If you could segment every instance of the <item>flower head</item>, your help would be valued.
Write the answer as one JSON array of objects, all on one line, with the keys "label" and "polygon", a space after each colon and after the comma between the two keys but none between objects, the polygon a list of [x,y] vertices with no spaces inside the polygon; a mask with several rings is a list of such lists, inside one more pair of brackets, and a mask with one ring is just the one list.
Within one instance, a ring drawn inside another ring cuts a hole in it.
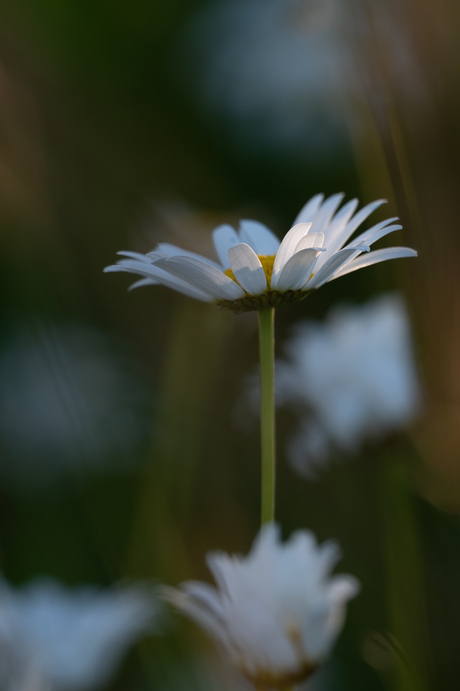
[{"label": "flower head", "polygon": [[415,418],[420,406],[420,388],[416,371],[408,317],[404,302],[399,295],[383,295],[362,306],[341,306],[333,310],[324,323],[300,322],[284,348],[288,359],[277,362],[277,403],[293,403],[297,411],[303,411],[299,431],[290,442],[288,452],[292,464],[303,474],[308,475],[329,456],[332,447],[350,452],[357,451],[363,441],[383,434],[401,429]]},{"label": "flower head", "polygon": [[292,227],[281,242],[268,228],[257,221],[241,220],[239,232],[229,225],[222,225],[214,230],[213,239],[220,263],[166,243],[159,244],[155,250],[145,255],[133,252],[119,252],[127,258],[105,268],[106,272],[123,271],[143,276],[131,288],[154,284],[161,284],[202,301],[216,302],[219,306],[239,312],[265,309],[305,298],[309,292],[334,279],[356,270],[388,259],[413,256],[417,254],[413,249],[398,247],[382,249],[372,253],[369,257],[358,256],[370,250],[370,245],[389,233],[402,227],[393,223],[397,218],[391,218],[377,224],[346,244],[358,227],[384,200],[379,200],[367,205],[355,214],[358,202],[355,198],[338,210],[344,194],[336,194],[325,200],[323,195],[316,195],[303,207]]},{"label": "flower head", "polygon": [[129,646],[142,635],[153,630],[159,610],[159,603],[146,588],[136,586],[107,590],[86,586],[73,591],[50,579],[39,579],[20,589],[12,589],[6,581],[0,581],[0,671],[6,660],[11,660],[13,652],[20,662],[21,675],[37,679],[37,685],[26,688],[46,689],[50,691],[88,691],[104,686]]},{"label": "flower head", "polygon": [[346,602],[357,594],[359,585],[356,579],[347,575],[328,576],[340,555],[336,544],[328,542],[318,546],[312,533],[304,530],[295,532],[285,545],[280,542],[279,527],[270,524],[263,527],[247,557],[231,556],[221,552],[208,555],[207,562],[219,588],[204,583],[191,581],[183,583],[180,589],[166,588],[165,593],[168,600],[198,623],[214,637],[242,673],[259,687],[282,688],[301,681],[309,676],[327,656],[343,625]]}]

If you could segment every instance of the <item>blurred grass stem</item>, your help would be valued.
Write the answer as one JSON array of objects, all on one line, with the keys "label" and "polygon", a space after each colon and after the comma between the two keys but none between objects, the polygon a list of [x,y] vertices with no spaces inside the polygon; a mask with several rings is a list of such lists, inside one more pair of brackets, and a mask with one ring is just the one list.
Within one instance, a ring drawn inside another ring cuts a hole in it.
[{"label": "blurred grass stem", "polygon": [[407,483],[407,470],[402,459],[392,457],[384,460],[383,468],[383,508],[388,607],[389,611],[389,622],[392,633],[401,650],[397,657],[395,676],[391,688],[400,691],[429,691],[429,649],[423,576],[423,563],[421,539],[413,497]]},{"label": "blurred grass stem", "polygon": [[262,478],[261,525],[274,521],[275,505],[275,417],[274,342],[274,308],[258,311],[259,321],[259,330],[261,386],[261,442]]},{"label": "blurred grass stem", "polygon": [[163,380],[161,385],[156,416],[156,432],[153,445],[150,451],[151,460],[142,479],[133,529],[133,536],[129,561],[130,571],[143,577],[154,576],[173,581],[184,579],[192,570],[186,534],[196,499],[194,479],[201,460],[209,422],[208,408],[224,355],[224,348],[232,321],[226,312],[216,312],[207,305],[176,300],[171,318],[169,338],[162,367]]}]

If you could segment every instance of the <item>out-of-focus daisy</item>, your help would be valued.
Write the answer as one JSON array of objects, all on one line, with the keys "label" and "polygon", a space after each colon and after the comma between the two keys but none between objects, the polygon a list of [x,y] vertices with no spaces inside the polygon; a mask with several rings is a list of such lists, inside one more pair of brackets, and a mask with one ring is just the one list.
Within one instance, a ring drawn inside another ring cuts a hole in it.
[{"label": "out-of-focus daisy", "polygon": [[207,562],[219,588],[195,581],[184,582],[180,588],[164,588],[166,598],[205,629],[220,644],[235,666],[259,688],[286,688],[309,677],[327,657],[344,623],[346,602],[358,593],[359,585],[356,579],[347,575],[330,576],[330,572],[340,557],[338,547],[331,541],[318,546],[312,533],[302,530],[293,534],[287,543],[281,544],[279,529],[275,524],[270,524],[263,527],[247,557],[231,556],[221,552],[208,554]]},{"label": "out-of-focus daisy", "polygon": [[[16,659],[20,662],[19,669],[11,669],[19,689],[48,689],[52,691],[91,691],[105,685],[128,649],[138,638],[154,630],[160,609],[158,601],[149,589],[135,585],[128,587],[104,590],[89,586],[71,590],[50,579],[39,579],[20,589],[13,588],[3,580],[0,584],[0,670],[5,669],[5,661]],[[4,687],[9,689],[8,681],[6,677]],[[36,686],[32,685],[32,679],[36,681]]]},{"label": "out-of-focus daisy", "polygon": [[259,222],[246,220],[241,221],[239,231],[228,225],[219,226],[214,232],[213,238],[219,262],[207,258],[166,243],[160,243],[154,251],[145,255],[133,252],[118,252],[126,257],[114,265],[105,268],[105,272],[122,271],[143,276],[132,287],[161,284],[199,300],[216,303],[221,307],[239,312],[265,309],[303,299],[313,290],[334,279],[356,270],[388,259],[416,256],[415,250],[403,247],[395,247],[378,250],[367,256],[359,256],[369,251],[371,245],[384,236],[402,227],[394,224],[396,217],[382,221],[349,242],[354,233],[370,214],[382,204],[383,200],[372,202],[355,213],[359,200],[353,199],[339,209],[344,194],[336,194],[325,200],[323,194],[317,194],[302,208],[292,227],[281,242],[268,228]]},{"label": "out-of-focus daisy", "polygon": [[276,150],[280,155],[305,156],[305,150],[320,152],[322,159],[336,153],[347,137],[345,118],[344,95],[350,88],[349,70],[350,58],[334,29],[334,8],[324,0],[222,0],[206,6],[193,16],[178,44],[177,54],[181,70],[193,70],[191,77],[194,89],[204,112],[226,128],[233,142],[248,151]]},{"label": "out-of-focus daisy", "polygon": [[[367,12],[350,12],[348,4],[331,0],[217,0],[206,4],[195,13],[179,38],[176,51],[180,74],[188,73],[188,82],[193,85],[193,95],[205,116],[231,139],[233,151],[238,146],[243,155],[263,155],[273,150],[278,155],[303,159],[315,153],[323,163],[345,151],[350,124],[358,141],[362,141],[366,127],[356,103],[366,94],[373,99],[373,107],[381,107],[383,75],[391,84],[392,97],[410,113],[417,112],[413,127],[419,127],[431,109],[430,89],[417,43],[420,39],[412,27],[411,15],[396,3],[372,3]],[[378,26],[377,35],[371,30]]]},{"label": "out-of-focus daisy", "polygon": [[7,333],[0,345],[0,451],[3,461],[0,467],[0,480],[14,488],[41,489],[71,472],[97,468],[112,472],[129,465],[142,443],[150,433],[150,406],[145,386],[134,365],[105,333],[77,323],[54,324],[39,322],[20,323]]},{"label": "out-of-focus daisy", "polygon": [[306,322],[297,324],[291,338],[285,345],[287,360],[277,362],[277,400],[279,404],[292,403],[294,409],[302,414],[301,427],[288,446],[288,455],[294,466],[307,475],[336,448],[351,452],[357,451],[364,440],[401,429],[414,419],[420,407],[420,388],[416,371],[407,312],[402,298],[394,294],[382,296],[362,306],[356,307],[340,307],[333,310],[324,323]]}]

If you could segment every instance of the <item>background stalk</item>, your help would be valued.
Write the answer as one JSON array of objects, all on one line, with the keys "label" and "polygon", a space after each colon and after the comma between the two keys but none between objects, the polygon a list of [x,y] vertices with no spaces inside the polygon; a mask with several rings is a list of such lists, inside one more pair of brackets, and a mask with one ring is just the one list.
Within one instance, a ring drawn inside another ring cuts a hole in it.
[{"label": "background stalk", "polygon": [[261,399],[261,442],[262,476],[261,525],[274,521],[275,507],[275,412],[274,359],[274,308],[258,311],[259,321]]},{"label": "background stalk", "polygon": [[385,544],[385,563],[390,630],[395,642],[396,662],[390,688],[395,691],[429,691],[430,648],[428,638],[424,580],[423,575],[424,571],[421,541],[414,498],[407,483],[407,470],[403,458],[399,458],[397,453],[391,450],[391,456],[384,458],[382,479],[383,491],[383,521]]}]

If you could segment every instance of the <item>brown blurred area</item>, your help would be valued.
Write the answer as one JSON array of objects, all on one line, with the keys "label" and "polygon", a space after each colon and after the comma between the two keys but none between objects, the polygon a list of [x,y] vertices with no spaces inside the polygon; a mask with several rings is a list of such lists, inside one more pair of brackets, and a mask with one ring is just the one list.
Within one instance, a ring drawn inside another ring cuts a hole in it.
[{"label": "brown blurred area", "polygon": [[424,492],[432,501],[452,511],[458,511],[460,493],[458,419],[459,406],[458,355],[460,307],[459,271],[459,166],[460,144],[458,129],[459,114],[458,82],[460,10],[456,2],[408,2],[352,2],[342,4],[340,16],[342,35],[353,51],[356,87],[350,110],[351,130],[354,135],[360,179],[369,196],[386,195],[395,206],[403,224],[405,242],[419,250],[419,260],[409,266],[405,286],[410,297],[419,340],[419,354],[426,381],[428,397],[427,411],[416,437],[416,443],[426,463],[426,470],[421,480]]}]

